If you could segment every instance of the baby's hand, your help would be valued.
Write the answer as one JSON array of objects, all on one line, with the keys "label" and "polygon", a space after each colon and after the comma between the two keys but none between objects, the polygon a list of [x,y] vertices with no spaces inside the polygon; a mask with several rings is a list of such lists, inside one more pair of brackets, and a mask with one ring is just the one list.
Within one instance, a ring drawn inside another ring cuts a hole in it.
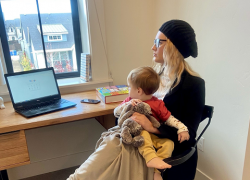
[{"label": "baby's hand", "polygon": [[178,141],[180,141],[180,143],[181,143],[186,140],[189,140],[190,137],[188,131],[184,131],[178,134]]},{"label": "baby's hand", "polygon": [[141,99],[131,99],[129,102],[133,105],[131,106],[135,106],[143,101],[139,100]]}]

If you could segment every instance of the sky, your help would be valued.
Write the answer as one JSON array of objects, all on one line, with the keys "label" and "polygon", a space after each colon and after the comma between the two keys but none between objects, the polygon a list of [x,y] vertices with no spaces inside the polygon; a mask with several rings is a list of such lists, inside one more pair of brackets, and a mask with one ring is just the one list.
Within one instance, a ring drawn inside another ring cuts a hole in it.
[{"label": "sky", "polygon": [[[37,14],[37,11],[36,0],[1,0],[2,11],[3,11],[5,21],[6,20],[12,20],[20,17],[20,14]],[[70,13],[71,11],[70,0],[38,0],[39,7],[41,15],[43,13]]]}]

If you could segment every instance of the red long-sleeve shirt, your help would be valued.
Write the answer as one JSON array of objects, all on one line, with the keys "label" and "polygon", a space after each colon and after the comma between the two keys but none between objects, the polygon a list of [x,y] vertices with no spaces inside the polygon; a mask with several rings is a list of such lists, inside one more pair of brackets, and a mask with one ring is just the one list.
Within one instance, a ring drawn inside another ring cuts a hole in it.
[{"label": "red long-sleeve shirt", "polygon": [[[171,113],[166,107],[163,101],[153,96],[151,99],[144,101],[143,102],[147,103],[151,107],[152,115],[161,123],[165,122],[169,117],[170,117]],[[126,103],[124,102],[128,102],[132,99],[131,97],[127,97],[121,104]]]}]

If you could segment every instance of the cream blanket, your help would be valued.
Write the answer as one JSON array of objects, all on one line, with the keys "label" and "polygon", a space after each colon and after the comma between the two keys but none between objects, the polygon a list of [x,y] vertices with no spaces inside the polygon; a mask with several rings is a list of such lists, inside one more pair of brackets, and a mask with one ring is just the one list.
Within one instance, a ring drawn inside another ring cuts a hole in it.
[{"label": "cream blanket", "polygon": [[153,180],[153,176],[154,170],[153,168],[148,168],[143,157],[139,154],[138,149],[132,146],[128,145],[122,143],[120,136],[120,130],[118,126],[115,126],[102,134],[96,145],[96,150],[89,157],[67,180]]}]

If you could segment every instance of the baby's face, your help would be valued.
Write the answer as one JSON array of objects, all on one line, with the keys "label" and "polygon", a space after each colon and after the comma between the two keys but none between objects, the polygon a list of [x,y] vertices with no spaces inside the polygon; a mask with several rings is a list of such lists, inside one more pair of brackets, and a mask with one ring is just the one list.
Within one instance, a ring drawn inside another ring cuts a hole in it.
[{"label": "baby's face", "polygon": [[137,88],[130,83],[128,83],[129,89],[129,96],[133,99],[140,99],[139,92],[138,93],[138,88]]}]

